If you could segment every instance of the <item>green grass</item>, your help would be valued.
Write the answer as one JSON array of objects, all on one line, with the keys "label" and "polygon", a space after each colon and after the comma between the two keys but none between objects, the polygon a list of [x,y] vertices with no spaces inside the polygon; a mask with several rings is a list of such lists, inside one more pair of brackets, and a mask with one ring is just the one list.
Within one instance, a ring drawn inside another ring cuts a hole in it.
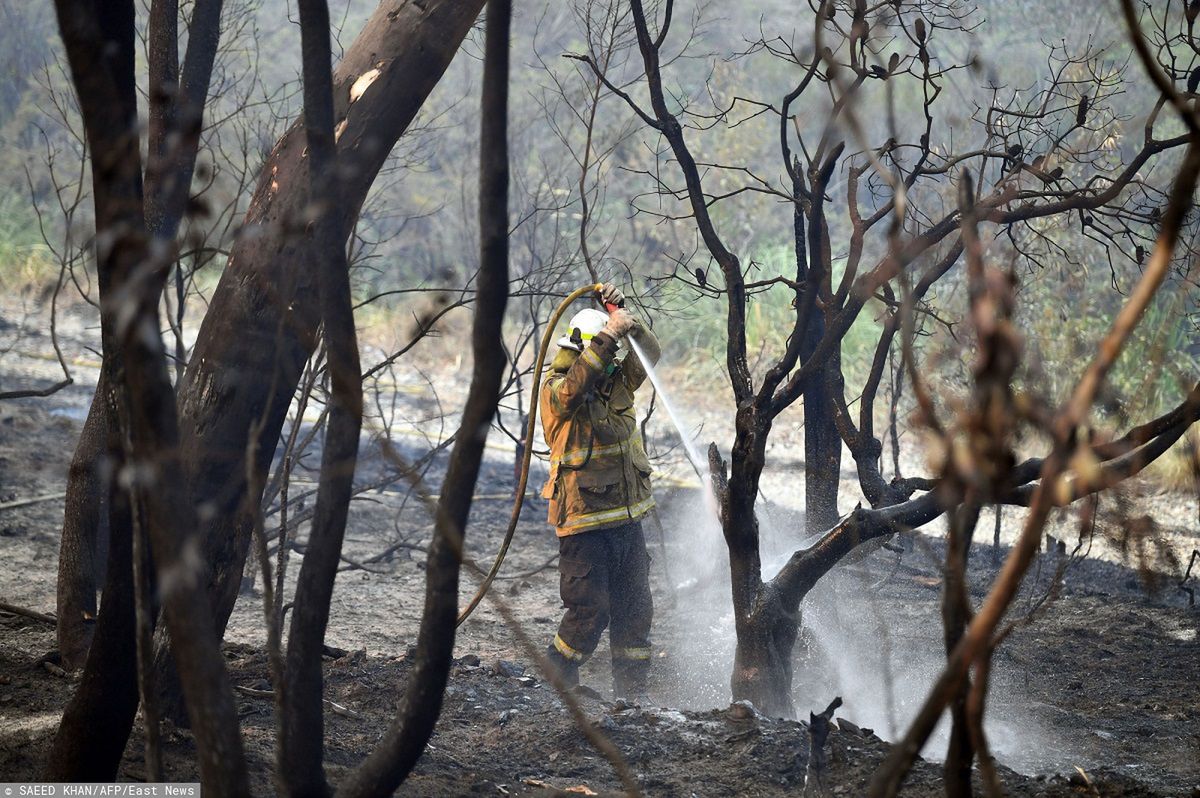
[{"label": "green grass", "polygon": [[[1156,417],[1179,404],[1200,373],[1200,360],[1190,351],[1195,330],[1185,311],[1186,294],[1181,291],[1165,289],[1148,308],[1108,376],[1096,417],[1099,423],[1123,426]],[[1110,292],[1089,291],[1076,302],[1042,294],[1024,298],[1028,305],[1020,317],[1027,344],[1027,361],[1034,366],[1028,378],[1031,388],[1054,403],[1062,403],[1096,353],[1099,342],[1111,324],[1117,298]]]},{"label": "green grass", "polygon": [[[716,367],[725,379],[727,327],[726,296],[699,295],[696,289],[678,282],[669,282],[664,287],[660,302],[667,311],[654,327],[664,346],[664,358],[672,363],[692,368],[699,373],[711,372]],[[792,305],[794,293],[788,285],[778,284],[751,294],[747,299],[745,330],[748,361],[758,381],[783,353],[796,321],[796,312]],[[882,327],[875,320],[873,302],[861,313],[843,339],[841,349],[848,401],[853,402],[867,376]],[[794,274],[793,255],[788,246],[769,248],[754,258],[760,269],[748,277],[749,282],[766,280],[781,274]],[[841,277],[839,263],[835,266],[834,283]],[[712,276],[714,284],[720,285],[720,273]]]},{"label": "green grass", "polygon": [[36,220],[24,196],[11,195],[0,197],[0,289],[6,293],[32,291],[39,292],[54,284],[58,278],[59,268],[37,232]]}]

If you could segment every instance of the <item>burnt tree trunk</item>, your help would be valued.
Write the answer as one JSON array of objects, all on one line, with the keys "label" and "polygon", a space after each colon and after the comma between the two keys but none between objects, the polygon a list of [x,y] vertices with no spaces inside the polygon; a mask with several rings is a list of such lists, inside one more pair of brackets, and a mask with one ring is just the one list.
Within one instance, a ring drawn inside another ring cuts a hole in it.
[{"label": "burnt tree trunk", "polygon": [[[102,11],[85,0],[56,0],[56,13],[92,159],[92,169],[103,358],[110,388],[101,399],[116,398],[107,409],[110,428],[115,420],[120,435],[108,437],[110,449],[123,466],[109,505],[116,510],[128,507],[149,535],[162,586],[166,620],[174,631],[184,685],[190,697],[200,771],[207,792],[220,796],[243,796],[249,791],[232,693],[208,612],[185,553],[194,522],[178,462],[175,404],[158,323],[156,280],[145,278],[167,269],[170,261],[152,246],[145,224],[134,68],[135,13],[132,0],[110,4]],[[137,692],[125,686],[137,674],[132,591],[133,554],[130,513],[112,513],[112,592],[104,597],[102,614],[113,608],[116,624],[102,624],[86,664],[84,679],[59,730],[50,764],[51,773],[70,768],[71,753],[96,742],[97,729],[79,721],[90,716],[113,737],[95,746],[100,753],[85,755],[97,772],[109,767],[115,773],[137,704]]]},{"label": "burnt tree trunk", "polygon": [[[805,468],[805,533],[811,535],[830,528],[837,522],[842,448],[840,435],[835,423],[833,390],[840,389],[841,362],[839,342],[811,379],[807,380],[803,392]],[[793,334],[801,337],[798,348],[799,363],[808,363],[826,334],[825,316],[816,300],[819,295],[828,306],[832,304],[829,267],[831,256],[824,210],[823,192],[828,178],[818,173],[810,174],[816,189],[807,200],[799,165],[795,163],[792,170],[793,188],[793,229],[797,282],[805,289],[796,295],[797,319]]]},{"label": "burnt tree trunk", "polygon": [[[779,601],[779,594],[763,582],[755,502],[759,480],[765,461],[765,443],[771,427],[771,418],[752,404],[738,412],[738,435],[732,452],[728,484],[717,485],[722,508],[722,524],[730,557],[732,593],[737,641],[731,687],[734,700],[749,700],[764,713],[780,716],[792,715],[790,658],[798,627],[798,614],[787,614]],[[724,463],[717,463],[713,473],[724,473]]]},{"label": "burnt tree trunk", "polygon": [[[813,375],[805,384],[803,394],[805,426],[806,492],[806,530],[809,535],[832,528],[837,522],[842,442],[835,423],[835,397],[842,393],[841,339],[844,334],[831,337],[832,345]],[[836,313],[832,282],[832,251],[824,195],[838,155],[832,154],[823,170],[815,170],[809,175],[814,188],[812,201],[808,203],[811,213],[808,226],[810,267],[806,275],[808,288],[822,300],[808,312],[800,363],[807,364],[817,357],[817,349],[824,341],[828,328],[826,315]],[[794,202],[798,213],[805,205],[800,196]],[[839,154],[843,150],[839,146],[833,151]]]},{"label": "burnt tree trunk", "polygon": [[331,404],[324,442],[316,505],[307,551],[300,570],[291,622],[284,684],[275,685],[283,693],[279,751],[280,779],[290,795],[325,795],[329,793],[323,766],[323,705],[322,650],[350,502],[362,419],[362,380],[344,242],[334,223],[334,212],[339,206],[340,189],[336,171],[329,15],[326,0],[300,0],[305,133],[310,167],[310,196],[314,198],[311,245],[318,258],[318,287],[331,390]]},{"label": "burnt tree trunk", "polygon": [[[303,125],[299,121],[279,140],[265,164],[243,226],[204,319],[179,395],[182,456],[201,521],[203,559],[208,568],[207,588],[218,633],[223,633],[235,601],[253,527],[253,507],[260,497],[248,497],[245,460],[251,428],[262,421],[254,468],[257,483],[262,485],[304,364],[315,346],[320,313],[312,255],[301,232],[304,208],[310,203]],[[339,243],[347,239],[370,186],[389,153],[444,72],[482,7],[484,0],[431,0],[423,4],[384,0],[349,49],[334,74],[334,115],[342,200],[334,220]],[[171,670],[167,642],[160,637],[155,654],[165,712],[179,718],[179,691]]]},{"label": "burnt tree trunk", "polygon": [[508,297],[509,224],[508,217],[509,172],[507,133],[509,56],[510,0],[488,0],[481,110],[479,217],[480,225],[480,262],[472,337],[473,373],[464,411],[443,483],[426,567],[427,577],[425,604],[417,643],[416,662],[394,721],[377,747],[347,778],[338,791],[338,796],[370,798],[392,793],[412,770],[429,739],[440,712],[454,644],[458,611],[458,583],[465,533],[488,432],[498,404],[506,361],[502,336],[503,319]]},{"label": "burnt tree trunk", "polygon": [[[966,576],[972,534],[979,515],[979,507],[968,503],[959,506],[949,513],[950,532],[947,543],[942,609],[945,652],[949,657],[960,642],[972,615]],[[951,727],[946,760],[943,768],[946,798],[968,798],[972,795],[971,774],[975,753],[967,711],[967,703],[971,682],[968,676],[963,681],[950,703]]]},{"label": "burnt tree trunk", "polygon": [[[49,782],[109,782],[115,780],[139,702],[136,665],[135,603],[132,567],[133,550],[128,495],[115,487],[105,504],[118,529],[129,533],[115,535],[109,543],[103,602],[96,622],[94,643],[83,652],[85,659],[79,685],[67,706],[54,739],[42,778]],[[114,467],[121,462],[120,440],[114,435],[110,447],[102,449]],[[106,480],[108,485],[115,486],[115,481]]]},{"label": "burnt tree trunk", "polygon": [[778,592],[767,583],[758,589],[749,614],[738,614],[737,639],[734,670],[731,685],[734,700],[749,700],[764,714],[779,717],[793,717],[795,712],[792,691],[793,676],[792,661],[793,650],[798,634],[800,616],[798,608],[790,611],[784,605]]},{"label": "burnt tree trunk", "polygon": [[[251,424],[265,414],[268,418],[256,468],[265,473],[300,369],[313,345],[317,315],[315,292],[304,249],[289,239],[308,197],[299,122],[276,147],[264,170],[245,224],[262,234],[240,237],[204,323],[194,356],[179,392],[182,452],[202,523],[206,558],[216,564],[208,582],[218,629],[223,630],[236,597],[237,577],[250,540],[242,463]],[[482,5],[482,0],[439,0],[421,5],[388,0],[382,4],[339,66],[335,104],[346,124],[338,143],[348,167],[348,203],[339,223],[347,235],[379,167],[449,63]],[[69,474],[59,568],[59,646],[72,664],[81,663],[90,642],[97,580],[94,551],[103,548],[104,519],[95,512],[105,499],[103,445],[110,423],[103,401],[93,401]],[[172,238],[182,215],[195,149],[181,146],[169,151],[152,145],[147,181],[146,222],[152,234]],[[214,41],[220,0],[197,2],[179,89],[189,104],[162,123],[164,131],[173,123],[185,142],[198,133],[199,116],[213,63],[195,43]],[[160,680],[167,696],[178,696],[178,683],[166,666],[170,652],[160,636],[157,655]],[[350,84],[377,68],[380,73],[348,115]],[[177,700],[172,702],[176,719],[182,719]],[[104,394],[103,373],[97,395]]]},{"label": "burnt tree trunk", "polygon": [[766,714],[791,716],[794,712],[791,699],[793,650],[800,621],[800,605],[807,593],[843,558],[861,544],[894,533],[901,528],[915,528],[930,522],[945,511],[934,492],[881,510],[866,510],[859,508],[841,520],[810,548],[795,552],[774,578],[760,585],[753,595],[745,613],[738,611],[736,615],[738,643],[732,686],[734,700],[749,699]]},{"label": "burnt tree trunk", "polygon": [[[178,61],[178,2],[157,2],[152,5],[148,39],[150,82],[148,164],[144,185],[143,208],[147,232],[165,246],[171,245],[184,215],[198,151],[204,109],[218,45],[223,0],[197,0],[190,16],[189,43],[181,74]],[[104,459],[106,437],[118,433],[105,397],[109,389],[109,376],[103,368],[69,469],[57,580],[57,643],[66,669],[81,667],[92,639],[97,587],[104,577],[102,568],[110,528],[105,510],[113,468]],[[160,293],[168,273],[164,270],[150,277]]]},{"label": "burnt tree trunk", "polygon": [[[96,504],[88,510],[98,517],[99,491],[109,491],[109,526],[118,530],[109,542],[106,586],[93,644],[87,652],[81,681],[66,709],[53,743],[44,776],[50,780],[110,781],[115,778],[138,705],[130,498],[113,477],[124,464],[124,444],[115,423],[93,427],[88,443],[99,451],[91,467],[79,474]],[[93,156],[92,173],[97,232],[115,231],[118,238],[97,251],[98,276],[102,298],[111,290],[112,270],[107,266],[118,257],[128,257],[129,243],[120,234],[134,235],[141,202],[133,47],[134,11],[132,3],[119,3],[102,15],[84,13],[72,3],[60,0],[55,6]],[[109,325],[102,326],[104,391],[96,395],[96,403],[116,405],[121,364]],[[102,418],[117,419],[116,407],[106,408]],[[75,598],[95,603],[94,582],[90,594]],[[85,544],[75,551],[82,553],[90,548]]]},{"label": "burnt tree trunk", "polygon": [[106,370],[102,367],[92,403],[69,468],[56,585],[57,609],[56,637],[63,668],[73,671],[83,666],[88,654],[97,620],[97,592],[105,576],[104,564],[109,543],[109,486],[116,463],[108,455],[108,439],[117,432],[109,429],[104,397],[109,392]]},{"label": "burnt tree trunk", "polygon": [[[841,378],[841,363],[840,352],[834,352],[813,379],[809,380],[803,393],[805,470],[805,523],[807,535],[812,535],[831,528],[837,523],[842,451],[842,441],[835,424],[833,400],[831,385]],[[806,334],[802,355],[806,361],[824,335],[825,327],[820,313],[813,313],[810,327]]]}]

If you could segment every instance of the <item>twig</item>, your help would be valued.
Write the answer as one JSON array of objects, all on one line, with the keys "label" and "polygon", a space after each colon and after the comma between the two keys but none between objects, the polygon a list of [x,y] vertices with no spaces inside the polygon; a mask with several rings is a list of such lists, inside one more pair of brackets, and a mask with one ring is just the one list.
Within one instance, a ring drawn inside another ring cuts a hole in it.
[{"label": "twig", "polygon": [[8,510],[31,505],[33,504],[65,498],[66,492],[60,492],[58,493],[49,494],[23,499],[13,500],[8,502],[0,503],[0,511]]},{"label": "twig", "polygon": [[1099,791],[1095,786],[1086,772],[1082,767],[1075,766],[1075,769],[1079,775],[1083,783],[1089,790],[1089,795],[1095,798],[1101,798]]},{"label": "twig", "polygon": [[362,720],[362,715],[355,711],[328,699],[322,699],[324,705],[336,714],[346,717],[358,720]]},{"label": "twig", "polygon": [[286,454],[283,461],[280,487],[279,532],[279,542],[275,578],[274,599],[271,609],[277,624],[282,628],[283,618],[283,613],[282,609],[288,560],[287,532],[288,528],[288,496],[290,485],[290,476],[292,468],[292,454]]},{"label": "twig", "polygon": [[[357,720],[363,720],[363,715],[356,711],[328,699],[322,698],[323,704],[333,712],[344,717],[351,718]],[[273,700],[275,696],[274,690],[263,690],[240,685],[234,685],[234,689],[238,692],[251,697],[267,700]]]},{"label": "twig", "polygon": [[73,384],[74,380],[68,377],[46,388],[40,389],[22,389],[0,392],[0,400],[5,400],[25,398],[42,398],[47,397]]},{"label": "twig", "polygon": [[53,626],[57,626],[57,619],[52,615],[46,614],[2,601],[0,601],[0,611],[33,619]]},{"label": "twig", "polygon": [[[538,574],[552,566],[559,558],[559,554],[554,554],[539,566],[528,571],[520,573],[501,576],[497,574],[496,581],[523,579]],[[471,566],[478,569],[477,563]]]},{"label": "twig", "polygon": [[[353,559],[344,554],[339,554],[339,559],[350,567],[342,570],[352,570],[357,569],[380,575],[386,575],[386,571],[374,569],[363,563]],[[308,547],[307,543],[303,544],[298,542],[291,542],[287,545],[302,556],[307,554]]]},{"label": "twig", "polygon": [[1195,589],[1187,586],[1187,583],[1191,577],[1192,568],[1200,557],[1200,549],[1194,549],[1191,555],[1188,567],[1178,584],[1180,590],[1187,593],[1189,597],[1189,607],[1195,606]]}]

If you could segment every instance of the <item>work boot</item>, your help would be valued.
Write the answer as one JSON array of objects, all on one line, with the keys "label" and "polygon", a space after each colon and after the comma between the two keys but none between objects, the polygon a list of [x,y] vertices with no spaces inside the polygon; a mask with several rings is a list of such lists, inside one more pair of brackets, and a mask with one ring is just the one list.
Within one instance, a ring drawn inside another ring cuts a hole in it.
[{"label": "work boot", "polygon": [[552,644],[546,648],[546,657],[553,672],[557,674],[563,684],[568,690],[579,685],[579,664],[567,658]]},{"label": "work boot", "polygon": [[622,698],[637,704],[644,704],[649,702],[647,691],[650,661],[645,659],[622,659],[613,659],[612,667],[613,675],[613,699]]}]

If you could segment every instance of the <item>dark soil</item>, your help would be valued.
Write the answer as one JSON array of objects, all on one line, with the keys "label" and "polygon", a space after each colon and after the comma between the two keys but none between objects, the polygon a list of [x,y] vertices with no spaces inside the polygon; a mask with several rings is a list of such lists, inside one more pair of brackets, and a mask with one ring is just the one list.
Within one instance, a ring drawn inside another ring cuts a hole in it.
[{"label": "dark soil", "polygon": [[[1121,558],[1073,560],[1058,591],[1043,603],[1061,558],[1044,554],[1013,610],[1020,625],[995,656],[986,729],[1010,796],[1200,796],[1200,616],[1170,574],[1160,573],[1157,593]],[[730,714],[731,617],[722,548],[694,491],[668,489],[662,480],[658,492],[666,534],[663,542],[649,525],[656,610],[652,699],[676,710],[610,703],[606,642],[582,673],[598,697],[580,696],[588,717],[618,745],[649,796],[798,795],[803,789],[809,744],[806,726],[795,721]],[[833,756],[824,780],[832,795],[861,796],[871,773],[912,716],[943,661],[939,618],[941,541],[935,524],[928,535],[903,537],[903,554],[882,550],[853,558],[821,582],[804,603],[804,630],[796,654],[795,704],[800,718],[842,696],[838,717],[875,731],[835,730],[828,741]],[[590,746],[523,652],[495,607],[487,601],[459,632],[455,663],[436,735],[402,795],[536,794],[581,787],[602,793],[620,788],[611,765]],[[327,698],[345,709],[326,712],[329,779],[361,761],[389,723],[410,667],[406,652],[416,637],[424,579],[422,550],[431,528],[419,504],[396,484],[363,494],[351,507],[345,566],[336,586],[326,643],[351,653],[326,661]],[[0,600],[46,613],[53,611],[61,492],[88,392],[83,384],[46,399],[0,405],[0,503],[39,497],[41,501],[0,511]],[[0,781],[36,778],[75,680],[41,661],[55,646],[51,625],[0,612]],[[509,559],[495,588],[538,646],[550,640],[559,616],[554,539],[542,522],[545,505],[534,499],[526,509]],[[506,523],[512,483],[511,451],[489,451],[468,533],[468,554],[489,562]],[[249,594],[239,602],[227,634],[226,656],[235,685],[252,691],[268,689],[260,598]],[[239,692],[242,727],[258,794],[271,794],[274,731],[271,700]],[[775,505],[763,516],[767,571],[800,542],[798,515]],[[934,738],[903,794],[939,796],[942,738]],[[166,733],[168,775],[177,781],[196,778],[191,737],[185,729]],[[984,544],[975,548],[970,573],[973,598],[981,600],[997,567]],[[1132,492],[1127,501],[1147,512],[1194,501],[1194,497]],[[120,778],[139,780],[144,774],[141,726],[130,741]],[[1197,544],[1196,529],[1175,523],[1169,545],[1182,561]],[[377,450],[364,442],[363,481],[384,472]],[[1102,504],[1102,526],[1118,530],[1124,521]],[[413,391],[411,417],[420,417],[420,392]],[[302,556],[296,552],[288,575],[292,584]],[[462,601],[476,584],[464,575]],[[436,491],[438,464],[427,477]]]},{"label": "dark soil", "polygon": [[[549,686],[517,663],[467,656],[456,660],[437,732],[416,771],[397,794],[419,796],[550,794],[563,790],[617,792],[621,786],[608,762],[589,745]],[[577,693],[590,719],[620,748],[646,794],[656,796],[796,795],[802,790],[810,751],[806,724],[766,718],[738,707],[699,712],[615,703]],[[36,663],[36,654],[54,643],[49,626],[7,616],[1,622],[7,643],[0,657],[0,714],[7,730],[0,738],[0,779],[32,778],[73,683]],[[406,655],[384,659],[353,652],[326,662],[326,695],[355,716],[327,713],[327,766],[334,783],[343,769],[354,766],[386,729],[393,707],[383,696],[397,696],[411,668]],[[860,796],[889,746],[871,731],[849,726],[829,735],[830,766],[822,777],[832,795]],[[1002,769],[1009,796],[1078,796],[1099,794],[1105,796],[1158,796],[1180,794],[1152,789],[1123,776],[1101,770],[1067,777],[1027,777]],[[269,790],[273,735],[271,700],[240,696],[240,714],[254,779],[263,793]],[[267,687],[267,664],[261,649],[227,645],[225,654],[235,683],[253,688]],[[188,731],[169,727],[164,740],[168,778],[181,782],[195,779],[192,739]],[[910,776],[904,795],[941,796],[939,765],[922,761]],[[143,738],[138,727],[121,768],[122,780],[144,778]]]}]

